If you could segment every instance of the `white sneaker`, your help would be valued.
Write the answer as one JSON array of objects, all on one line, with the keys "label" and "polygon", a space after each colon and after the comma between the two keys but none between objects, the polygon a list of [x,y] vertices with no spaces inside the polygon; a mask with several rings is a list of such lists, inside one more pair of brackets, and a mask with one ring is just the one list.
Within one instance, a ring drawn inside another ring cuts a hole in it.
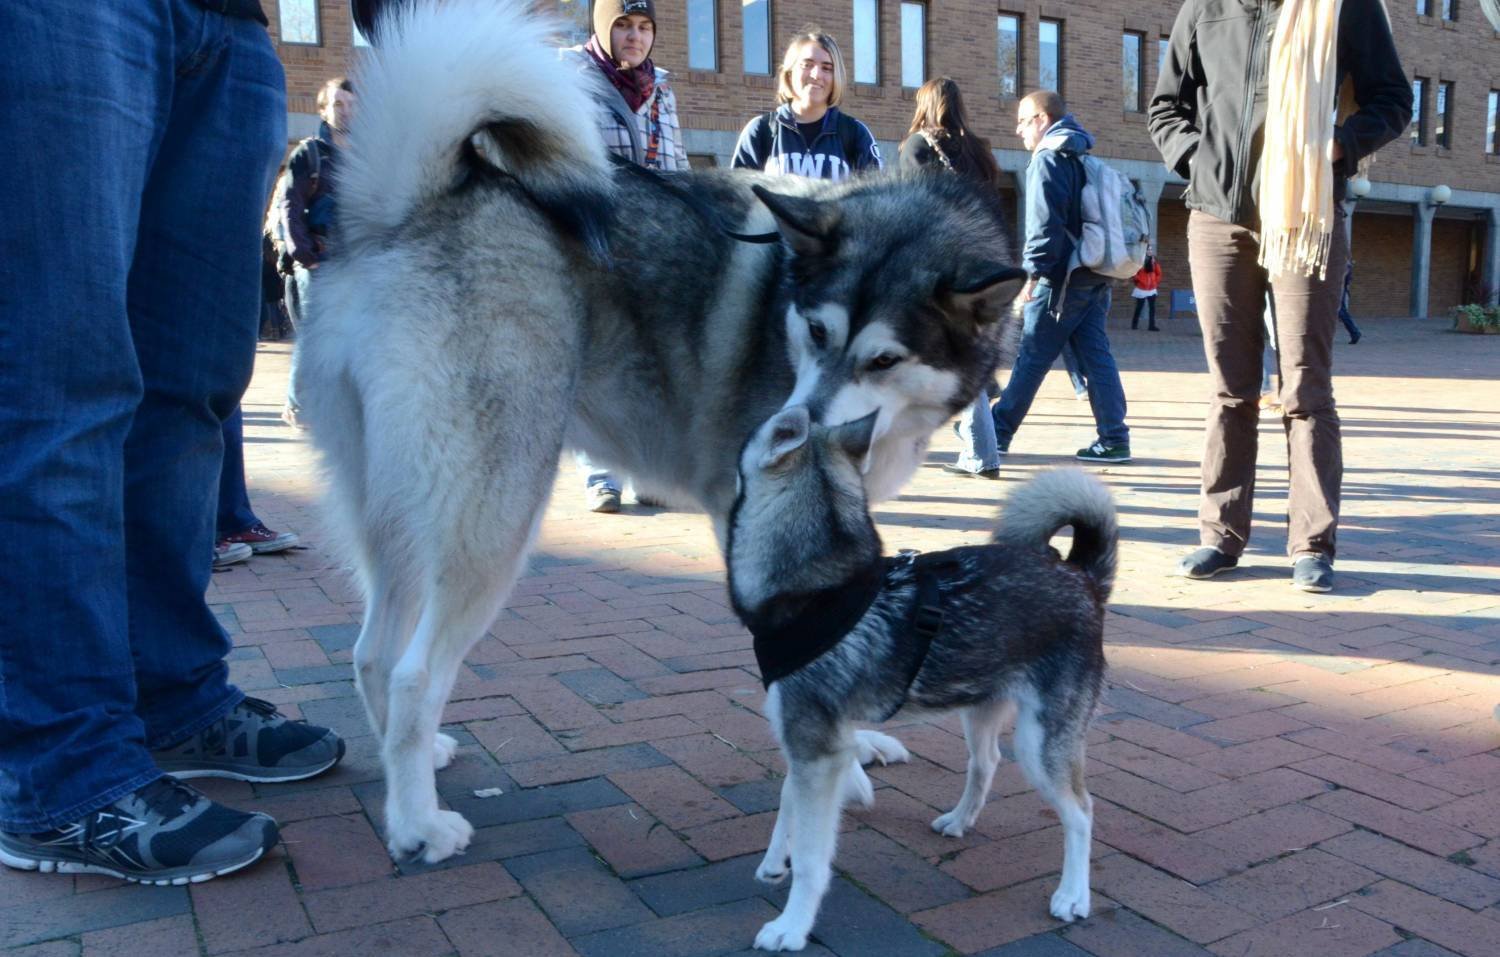
[{"label": "white sneaker", "polygon": [[245,543],[237,542],[222,541],[215,544],[212,567],[216,569],[223,568],[248,560],[253,553],[251,546]]},{"label": "white sneaker", "polygon": [[614,513],[619,511],[621,503],[621,494],[618,490],[608,486],[599,485],[587,488],[585,494],[585,501],[590,510],[597,513]]}]

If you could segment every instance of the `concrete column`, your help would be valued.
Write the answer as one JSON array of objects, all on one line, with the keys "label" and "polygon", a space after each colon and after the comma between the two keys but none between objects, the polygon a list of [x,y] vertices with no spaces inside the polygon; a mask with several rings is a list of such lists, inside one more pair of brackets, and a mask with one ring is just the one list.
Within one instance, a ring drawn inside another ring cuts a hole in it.
[{"label": "concrete column", "polygon": [[1416,318],[1427,318],[1428,312],[1431,259],[1431,241],[1432,223],[1436,207],[1424,200],[1414,205],[1413,213],[1414,223],[1410,301],[1411,315]]},{"label": "concrete column", "polygon": [[1500,207],[1491,207],[1488,212],[1484,259],[1482,273],[1482,282],[1487,295],[1487,305],[1500,305]]},{"label": "concrete column", "polygon": [[1159,205],[1165,182],[1161,180],[1141,179],[1138,183],[1138,187],[1146,204],[1150,219],[1150,238],[1153,254],[1157,251],[1158,239]]}]

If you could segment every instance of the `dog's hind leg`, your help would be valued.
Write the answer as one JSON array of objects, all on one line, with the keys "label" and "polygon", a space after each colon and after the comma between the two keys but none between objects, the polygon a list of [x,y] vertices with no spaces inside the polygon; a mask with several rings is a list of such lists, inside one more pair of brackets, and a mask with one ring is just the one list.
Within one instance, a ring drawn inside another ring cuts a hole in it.
[{"label": "dog's hind leg", "polygon": [[793,795],[790,775],[783,781],[777,815],[766,853],[755,874],[757,880],[772,885],[780,884],[787,875],[790,863],[788,829],[793,813]]},{"label": "dog's hind leg", "polygon": [[933,831],[952,837],[962,837],[967,830],[973,827],[985,803],[1000,758],[998,739],[1006,708],[1004,700],[992,700],[965,709],[961,715],[969,755],[965,787],[961,799],[954,809],[937,817],[931,824]]},{"label": "dog's hind leg", "polygon": [[[1090,910],[1089,863],[1092,834],[1092,800],[1085,786],[1085,733],[1092,704],[1074,721],[1049,714],[1053,721],[1044,723],[1039,703],[1032,692],[1023,696],[1019,704],[1014,741],[1018,761],[1030,782],[1058,813],[1064,831],[1064,849],[1062,874],[1059,886],[1051,899],[1050,910],[1054,917],[1066,921],[1088,916]],[[1047,723],[1058,729],[1048,733]]]},{"label": "dog's hind leg", "polygon": [[[831,878],[831,867],[837,840],[841,780],[846,772],[849,755],[842,749],[834,753],[799,761],[789,757],[790,765],[784,795],[791,798],[790,834],[793,881],[786,908],[779,917],[763,925],[755,940],[755,948],[770,951],[796,951],[804,948]],[[784,799],[782,813],[788,809]]]},{"label": "dog's hind leg", "polygon": [[882,765],[907,762],[911,759],[908,750],[895,738],[872,729],[858,729],[854,733],[858,764],[868,765],[878,761]]}]

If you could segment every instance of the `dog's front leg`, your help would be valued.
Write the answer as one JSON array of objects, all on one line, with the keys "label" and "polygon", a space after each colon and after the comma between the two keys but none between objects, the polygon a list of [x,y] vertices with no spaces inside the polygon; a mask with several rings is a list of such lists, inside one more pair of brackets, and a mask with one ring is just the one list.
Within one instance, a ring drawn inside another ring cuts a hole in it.
[{"label": "dog's front leg", "polygon": [[781,883],[787,875],[790,863],[788,836],[787,832],[789,823],[793,813],[793,797],[791,787],[791,779],[789,775],[783,782],[778,811],[769,844],[765,855],[755,874],[757,880],[774,885]]},{"label": "dog's front leg", "polygon": [[[821,901],[831,879],[831,865],[836,845],[841,783],[849,758],[847,753],[840,752],[806,761],[792,761],[783,795],[791,797],[792,817],[788,823],[792,854],[793,881],[787,906],[780,916],[762,927],[755,940],[755,948],[770,951],[795,951],[804,949]],[[784,799],[782,813],[788,810]]]}]

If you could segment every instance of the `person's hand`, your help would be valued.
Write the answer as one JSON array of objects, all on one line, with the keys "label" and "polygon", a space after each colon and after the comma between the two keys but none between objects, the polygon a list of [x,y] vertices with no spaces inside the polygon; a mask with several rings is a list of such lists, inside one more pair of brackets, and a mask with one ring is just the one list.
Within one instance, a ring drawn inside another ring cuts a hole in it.
[{"label": "person's hand", "polygon": [[1028,281],[1023,291],[1023,301],[1028,302],[1033,301],[1038,298],[1035,292],[1037,281],[1033,279]]}]

